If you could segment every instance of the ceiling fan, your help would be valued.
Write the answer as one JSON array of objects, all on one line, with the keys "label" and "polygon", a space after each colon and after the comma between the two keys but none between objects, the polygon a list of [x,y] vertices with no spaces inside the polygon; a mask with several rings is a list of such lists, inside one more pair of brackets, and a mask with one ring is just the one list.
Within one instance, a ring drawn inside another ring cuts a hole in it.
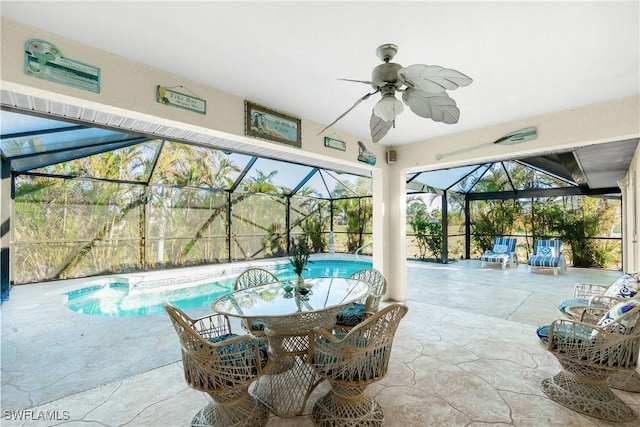
[{"label": "ceiling fan", "polygon": [[[373,87],[374,91],[366,94],[356,101],[354,105],[321,131],[319,135],[351,111],[363,101],[375,94],[380,93],[382,97],[373,108],[370,122],[371,138],[374,143],[380,141],[395,124],[395,119],[404,109],[403,102],[418,116],[449,124],[453,124],[458,122],[460,112],[454,100],[445,91],[467,86],[472,83],[472,79],[458,71],[434,65],[415,64],[405,68],[399,64],[391,62],[398,50],[397,46],[393,44],[383,44],[376,49],[376,54],[384,63],[374,68],[372,72],[372,81],[344,79],[339,80],[369,84]],[[402,92],[402,103],[395,96],[395,92]]]}]

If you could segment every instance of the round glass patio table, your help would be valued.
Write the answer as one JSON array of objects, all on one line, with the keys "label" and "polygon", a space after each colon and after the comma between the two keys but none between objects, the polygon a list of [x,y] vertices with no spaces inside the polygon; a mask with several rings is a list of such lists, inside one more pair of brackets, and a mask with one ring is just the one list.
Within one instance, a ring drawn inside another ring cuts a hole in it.
[{"label": "round glass patio table", "polygon": [[[369,292],[369,285],[365,282],[349,278],[331,277],[305,278],[305,284],[309,292],[305,295],[295,289],[295,281],[284,281],[242,289],[220,297],[211,306],[215,312],[252,321],[257,320],[264,322],[270,357],[275,358],[272,368],[252,385],[251,392],[275,414],[282,417],[294,416],[302,414],[309,396],[321,380],[307,362],[308,332],[316,327],[331,329],[335,323],[337,313],[351,303],[364,301]],[[285,291],[286,286],[294,288],[289,292]]]}]

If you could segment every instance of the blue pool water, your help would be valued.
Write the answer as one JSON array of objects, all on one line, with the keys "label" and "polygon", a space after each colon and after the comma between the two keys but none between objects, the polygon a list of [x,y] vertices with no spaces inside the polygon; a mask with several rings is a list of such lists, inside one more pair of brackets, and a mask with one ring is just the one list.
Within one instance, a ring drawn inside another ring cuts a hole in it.
[{"label": "blue pool water", "polygon": [[[64,303],[69,309],[83,314],[103,316],[138,316],[165,312],[161,304],[167,300],[184,310],[210,306],[216,299],[232,290],[235,277],[231,277],[205,282],[176,283],[171,285],[146,286],[137,286],[124,283],[113,283],[82,288],[65,294]],[[372,263],[360,261],[318,260],[307,264],[308,270],[304,271],[303,277],[346,277],[363,268],[371,268]],[[285,263],[268,267],[261,267],[272,271],[281,281],[296,278],[289,263]]]}]

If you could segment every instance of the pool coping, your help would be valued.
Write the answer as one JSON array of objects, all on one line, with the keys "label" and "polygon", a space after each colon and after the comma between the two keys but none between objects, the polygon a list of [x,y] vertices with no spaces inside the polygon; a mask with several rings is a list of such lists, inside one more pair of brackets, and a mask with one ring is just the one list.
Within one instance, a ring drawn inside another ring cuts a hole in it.
[{"label": "pool coping", "polygon": [[[209,280],[213,277],[224,279],[236,276],[241,272],[250,267],[265,267],[290,263],[288,257],[280,257],[220,264],[211,264],[169,269],[162,269],[124,273],[117,273],[81,278],[66,279],[55,281],[42,282],[37,284],[25,284],[16,286],[48,285],[54,288],[45,292],[49,295],[63,295],[87,287],[108,285],[114,283],[124,283],[136,286],[142,286],[151,281],[157,286],[165,278],[167,284],[182,284],[188,282],[201,282]],[[336,253],[334,254],[312,254],[310,260],[336,260],[354,262],[372,262],[372,256]],[[167,279],[167,276],[176,274],[176,270],[187,275],[176,278]]]}]

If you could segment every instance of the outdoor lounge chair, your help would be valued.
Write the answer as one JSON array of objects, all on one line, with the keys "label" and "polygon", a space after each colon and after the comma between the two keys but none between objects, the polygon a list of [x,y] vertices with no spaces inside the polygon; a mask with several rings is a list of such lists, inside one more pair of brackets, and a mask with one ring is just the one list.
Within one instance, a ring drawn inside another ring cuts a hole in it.
[{"label": "outdoor lounge chair", "polygon": [[[276,276],[269,271],[259,268],[248,268],[237,277],[234,283],[234,290],[238,290],[270,283],[277,282],[278,280]],[[241,325],[244,330],[258,337],[264,337],[264,325],[261,321],[253,319],[242,319]]]},{"label": "outdoor lounge chair", "polygon": [[211,397],[212,401],[198,412],[193,419],[191,425],[196,426],[210,425],[217,426],[265,426],[268,416],[268,409],[249,394],[248,389],[251,383],[262,375],[268,367],[268,357],[266,347],[259,339],[249,334],[239,336],[231,333],[230,323],[226,315],[214,314],[193,320],[178,308],[168,302],[163,305],[172,322],[180,341],[185,379],[191,388],[205,392]]},{"label": "outdoor lounge chair", "polygon": [[545,394],[553,400],[570,409],[594,417],[616,422],[628,421],[636,416],[633,410],[611,391],[606,380],[615,373],[625,373],[632,376],[637,367],[640,350],[640,300],[631,299],[617,304],[609,310],[601,308],[591,308],[583,313],[583,319],[593,319],[599,314],[605,313],[597,323],[563,319],[556,320],[550,326],[547,348],[558,360],[563,370],[552,378],[543,379],[541,386]]},{"label": "outdoor lounge chair", "polygon": [[364,393],[365,388],[370,384],[381,380],[386,374],[388,367],[394,336],[400,321],[408,311],[408,307],[401,304],[393,304],[381,310],[350,330],[347,334],[341,333],[333,334],[318,328],[310,332],[308,359],[318,374],[330,383],[331,389],[328,393],[316,401],[312,410],[312,420],[316,426],[381,426],[384,421],[384,412],[377,401]]},{"label": "outdoor lounge chair", "polygon": [[485,253],[478,258],[481,262],[481,267],[484,268],[487,263],[500,263],[504,271],[508,263],[511,268],[515,262],[517,262],[515,253],[517,240],[515,238],[495,237],[492,249],[485,251]]},{"label": "outdoor lounge chair", "polygon": [[350,305],[338,313],[334,330],[341,332],[347,332],[352,328],[363,321],[367,317],[377,312],[387,287],[386,279],[382,273],[374,268],[369,269],[365,269],[354,272],[350,277],[368,283],[370,287],[369,293],[364,303],[355,303]]},{"label": "outdoor lounge chair", "polygon": [[533,254],[530,255],[528,261],[529,271],[531,271],[533,267],[546,267],[553,268],[553,273],[555,277],[558,274],[558,270],[566,270],[565,258],[562,252],[562,242],[559,240],[535,240],[534,245]]}]

